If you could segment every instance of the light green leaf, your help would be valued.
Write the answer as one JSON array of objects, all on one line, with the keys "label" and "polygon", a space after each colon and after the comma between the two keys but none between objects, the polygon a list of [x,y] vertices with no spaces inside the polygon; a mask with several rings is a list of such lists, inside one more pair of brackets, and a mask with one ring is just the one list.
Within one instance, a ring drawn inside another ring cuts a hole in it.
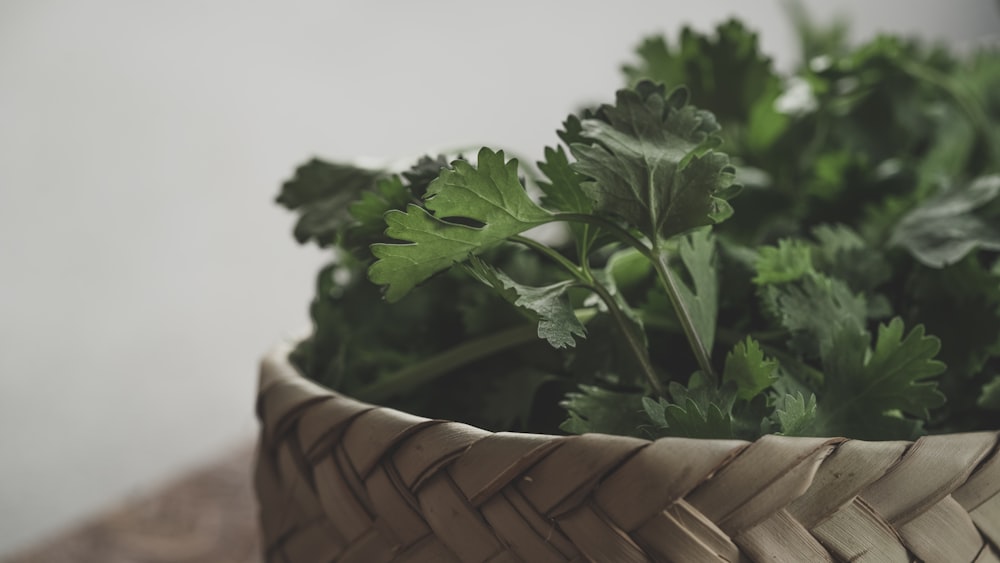
[{"label": "light green leaf", "polygon": [[752,281],[758,285],[779,284],[798,280],[813,271],[810,246],[803,241],[790,239],[783,239],[778,242],[778,246],[764,246],[759,248],[755,267],[757,274]]},{"label": "light green leaf", "polygon": [[748,336],[745,340],[736,344],[726,357],[723,375],[723,382],[734,382],[737,389],[737,395],[740,399],[749,400],[771,386],[777,379],[778,362],[772,359],[765,358],[764,354],[757,341]]},{"label": "light green leaf", "polygon": [[815,435],[814,427],[816,423],[817,413],[817,407],[816,396],[811,393],[807,401],[802,393],[781,395],[776,401],[774,414],[782,434],[788,436],[808,436]]},{"label": "light green leaf", "polygon": [[667,238],[694,228],[719,222],[731,215],[732,209],[724,198],[734,193],[734,171],[726,155],[712,150],[719,140],[712,136],[719,128],[712,114],[687,105],[684,90],[674,92],[668,99],[662,86],[642,81],[634,90],[619,90],[616,105],[603,107],[601,113],[606,119],[587,119],[582,122],[582,136],[597,142],[591,145],[576,143],[570,148],[576,158],[575,169],[592,180],[583,184],[594,202],[596,210],[621,218],[650,238]]},{"label": "light green leaf", "polygon": [[[406,212],[391,211],[385,215],[388,237],[407,242],[402,244],[374,244],[371,250],[378,260],[369,268],[369,278],[376,284],[388,286],[385,295],[390,302],[399,300],[414,287],[431,276],[491,247],[510,237],[550,221],[552,215],[531,201],[519,180],[516,159],[505,162],[503,153],[484,148],[479,152],[477,168],[462,160],[454,161],[452,170],[446,170],[429,185],[424,208],[410,204]],[[482,224],[473,226],[450,221],[460,219]]]}]

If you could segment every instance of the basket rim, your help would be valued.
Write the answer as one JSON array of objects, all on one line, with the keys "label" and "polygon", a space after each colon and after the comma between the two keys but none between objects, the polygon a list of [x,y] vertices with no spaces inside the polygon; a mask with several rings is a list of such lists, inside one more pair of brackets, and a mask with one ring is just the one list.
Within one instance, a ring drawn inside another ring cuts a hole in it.
[{"label": "basket rim", "polygon": [[[339,391],[327,387],[304,376],[292,365],[288,358],[298,339],[285,339],[272,346],[261,359],[259,372],[257,392],[259,396],[272,387],[282,382],[291,382],[320,394],[328,394],[334,397],[346,399],[374,408],[378,408],[408,418],[416,417],[424,420],[459,424],[492,434],[499,433],[532,436],[542,435],[554,437],[567,437],[576,435],[539,434],[530,432],[512,431],[504,431],[496,432],[480,428],[466,422],[443,419],[431,419],[424,416],[377,404],[363,402]],[[842,436],[809,437],[793,436],[781,436],[786,440],[814,440],[818,438],[842,442],[847,441],[875,444],[914,444],[921,439],[935,436],[1000,435],[1000,426],[997,429],[965,432],[925,435],[915,440],[864,440]],[[637,438],[611,434],[600,434],[629,440],[642,440],[653,443],[656,439]],[[719,440],[752,443],[747,440],[715,438],[690,438],[696,440]]]},{"label": "basket rim", "polygon": [[[544,540],[557,529],[564,548],[593,560],[699,560],[724,553],[727,561],[769,559],[776,552],[784,553],[783,561],[818,560],[896,560],[909,553],[921,560],[971,561],[983,553],[1000,554],[1000,430],[926,436],[913,441],[865,441],[834,437],[793,437],[766,435],[754,441],[668,437],[651,440],[603,434],[557,435],[488,431],[460,422],[429,419],[387,407],[368,404],[326,388],[302,376],[287,358],[294,342],[284,341],[274,346],[261,360],[256,413],[261,422],[256,492],[262,507],[276,507],[278,511],[260,511],[267,550],[283,551],[296,530],[289,514],[315,524],[318,513],[327,515],[324,526],[344,524],[343,503],[330,503],[330,490],[354,500],[346,503],[366,526],[397,526],[395,550],[440,549],[433,558],[407,556],[406,561],[484,560],[483,546],[467,537],[469,533],[497,549],[510,549],[510,561],[535,561],[485,520],[487,508],[510,502],[521,516],[518,541]],[[471,531],[459,533],[441,518],[441,502],[447,503],[446,513],[462,514]],[[404,504],[414,510],[408,523],[389,524]],[[376,505],[388,498],[400,499],[386,511]],[[398,539],[428,532],[418,544]],[[609,559],[605,550],[610,544],[619,552]]]}]

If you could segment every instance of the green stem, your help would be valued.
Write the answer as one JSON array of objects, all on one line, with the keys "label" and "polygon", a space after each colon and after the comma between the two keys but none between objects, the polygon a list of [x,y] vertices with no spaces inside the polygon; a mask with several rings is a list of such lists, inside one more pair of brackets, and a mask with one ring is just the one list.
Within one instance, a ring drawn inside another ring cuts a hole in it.
[{"label": "green stem", "polygon": [[593,275],[590,266],[589,256],[590,254],[590,247],[593,241],[591,238],[591,231],[592,225],[582,224],[583,233],[578,243],[577,247],[581,270],[584,276],[589,279],[593,279]]},{"label": "green stem", "polygon": [[[643,372],[651,387],[658,394],[663,396],[663,389],[649,358],[647,349],[639,335],[635,334],[634,328],[618,305],[614,297],[604,285],[596,281],[586,265],[581,268],[571,262],[561,254],[547,246],[531,239],[521,236],[514,236],[511,240],[524,244],[548,256],[566,268],[586,287],[598,295],[606,304],[610,313],[621,329],[630,350],[642,368]],[[585,255],[581,260],[586,261]]]},{"label": "green stem", "polygon": [[559,252],[544,244],[537,241],[521,235],[515,235],[510,238],[511,241],[519,243],[529,247],[547,256],[562,266],[576,277],[579,281],[587,281],[583,275],[579,267],[573,263]]},{"label": "green stem", "polygon": [[[710,354],[701,337],[695,329],[691,313],[680,297],[677,281],[667,264],[667,257],[665,252],[655,244],[652,249],[625,229],[614,223],[593,215],[570,213],[559,213],[554,217],[558,219],[595,225],[610,231],[626,243],[638,250],[649,259],[664,285],[672,305],[676,312],[700,368],[709,379],[715,381],[717,378],[711,364]],[[657,381],[655,389],[660,389]],[[642,356],[648,360],[648,356],[644,354]]]},{"label": "green stem", "polygon": [[651,261],[655,270],[663,283],[671,303],[676,313],[694,354],[697,362],[701,370],[710,381],[717,383],[718,380],[711,364],[711,359],[707,347],[695,327],[691,313],[684,301],[680,298],[679,287],[679,282],[669,267],[666,251],[655,245],[647,255]]},{"label": "green stem", "polygon": [[616,224],[610,221],[598,216],[579,213],[558,213],[554,215],[555,220],[559,220],[587,224],[599,227],[612,233],[623,242],[648,255],[649,247],[627,230]]},{"label": "green stem", "polygon": [[469,341],[436,355],[406,367],[381,380],[362,388],[353,394],[360,400],[377,403],[391,397],[399,395],[448,373],[455,369],[507,349],[538,340],[536,325],[522,325]]},{"label": "green stem", "polygon": [[644,341],[634,332],[634,324],[630,323],[625,314],[618,305],[613,295],[601,283],[593,282],[587,286],[598,295],[606,304],[610,313],[622,330],[628,347],[640,365],[644,375],[655,393],[660,396],[664,396],[664,390],[652,365]]}]

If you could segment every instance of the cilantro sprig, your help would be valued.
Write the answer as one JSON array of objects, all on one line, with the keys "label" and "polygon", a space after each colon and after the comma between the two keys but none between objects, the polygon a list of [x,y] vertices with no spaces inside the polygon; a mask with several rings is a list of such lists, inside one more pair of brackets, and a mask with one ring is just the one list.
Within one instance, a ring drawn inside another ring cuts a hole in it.
[{"label": "cilantro sprig", "polygon": [[711,35],[685,29],[676,48],[660,37],[644,40],[625,72],[629,87],[617,91],[614,102],[570,115],[535,169],[488,146],[474,154],[420,158],[409,171],[379,170],[312,159],[284,186],[278,202],[299,212],[295,238],[337,248],[337,258],[321,273],[311,311],[316,331],[298,345],[291,359],[306,376],[366,400],[500,430],[603,432],[647,437],[670,436],[754,438],[765,433],[906,440],[928,432],[989,428],[1000,403],[1000,135],[1000,53],[983,51],[966,59],[901,38],[884,37],[852,49],[839,28],[824,30],[799,16],[807,60],[792,75],[779,75],[758,48],[757,37],[737,21],[726,22]]}]

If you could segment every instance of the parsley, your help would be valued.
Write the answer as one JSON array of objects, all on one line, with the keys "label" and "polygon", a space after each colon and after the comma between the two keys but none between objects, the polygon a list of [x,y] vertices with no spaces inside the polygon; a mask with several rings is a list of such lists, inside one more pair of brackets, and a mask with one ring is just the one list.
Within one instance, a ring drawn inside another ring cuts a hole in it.
[{"label": "parsley", "polygon": [[[984,51],[963,57],[910,40],[884,36],[857,47],[848,46],[842,22],[825,30],[796,13],[806,61],[793,73],[781,76],[759,50],[757,36],[735,20],[707,35],[685,28],[676,46],[657,36],[642,41],[613,102],[570,115],[535,169],[492,147],[466,157],[421,157],[409,170],[381,170],[311,159],[284,185],[277,201],[299,214],[295,238],[336,249],[336,258],[320,274],[311,313],[315,332],[297,346],[290,359],[307,376],[357,397],[436,417],[456,419],[497,430],[753,439],[765,433],[909,440],[924,433],[990,428],[1000,407],[1000,173],[1000,52]],[[539,226],[561,235],[536,238]]]}]

